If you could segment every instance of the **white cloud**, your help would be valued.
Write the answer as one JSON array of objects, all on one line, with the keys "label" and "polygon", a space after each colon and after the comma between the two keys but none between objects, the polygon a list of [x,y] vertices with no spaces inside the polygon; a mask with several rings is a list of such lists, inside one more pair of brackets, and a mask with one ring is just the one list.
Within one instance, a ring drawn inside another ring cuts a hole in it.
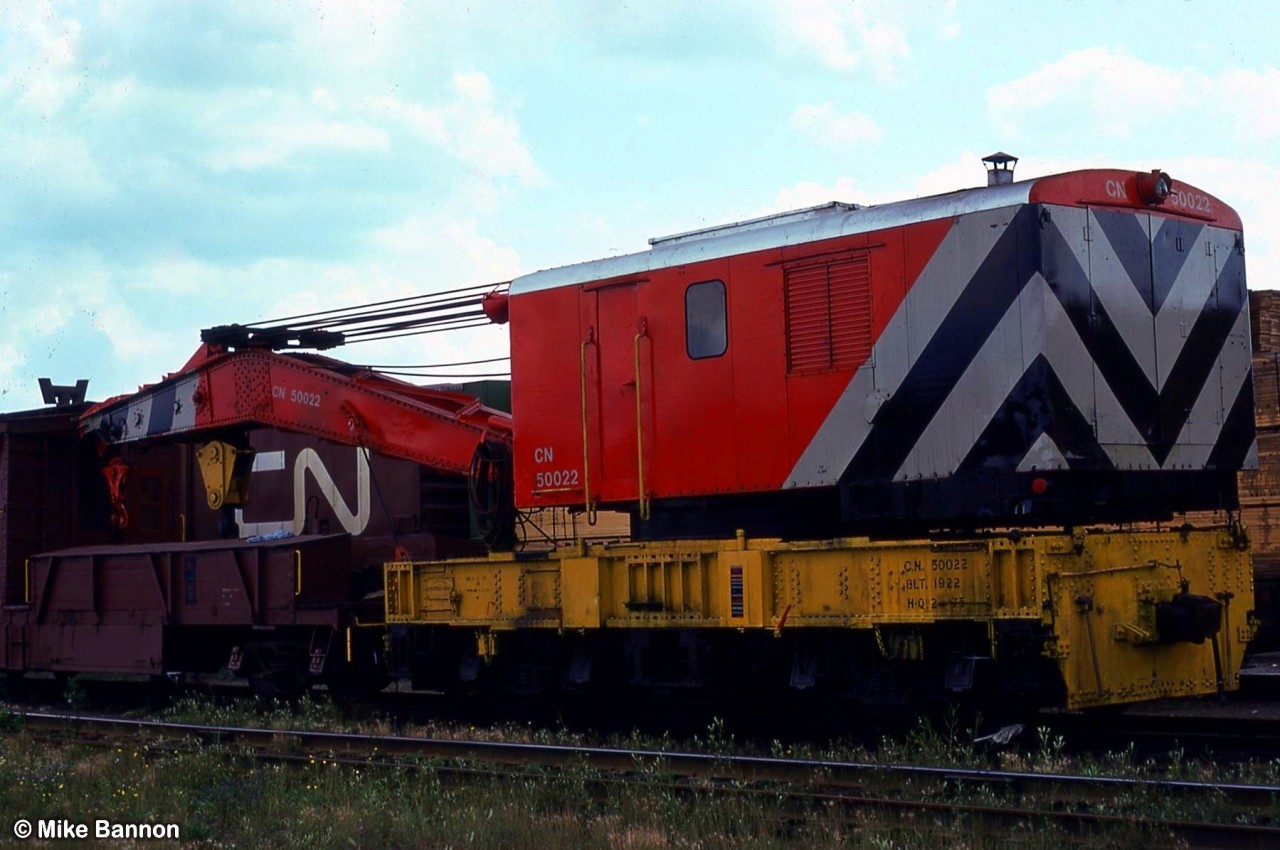
[{"label": "white cloud", "polygon": [[[865,206],[946,193],[985,185],[986,179],[980,155],[967,151],[952,160],[924,173],[912,182],[889,187],[881,191],[869,192],[854,178],[842,177],[830,184],[802,182],[780,190],[775,197],[773,204],[754,214],[761,215],[813,206],[832,201],[852,202]],[[1035,175],[1019,173],[1019,179]]]},{"label": "white cloud", "polygon": [[851,178],[840,178],[832,184],[828,185],[810,181],[801,182],[779,190],[772,203],[753,211],[746,219],[821,205],[834,201],[864,205],[871,203],[869,195]]},{"label": "white cloud", "polygon": [[[424,274],[432,274],[441,269],[454,269],[457,273],[452,281],[453,285],[508,280],[520,272],[520,257],[515,251],[479,234],[477,222],[446,216],[413,216],[393,226],[376,231],[371,238],[375,245],[402,265],[419,266]],[[440,281],[421,286],[422,292],[450,281]]]},{"label": "white cloud", "polygon": [[[986,171],[981,159],[986,155],[967,150],[954,157],[951,161],[943,163],[916,178],[912,184],[892,188],[875,199],[876,204],[908,198],[932,196],[960,190],[985,186],[987,180]],[[1015,172],[1015,179],[1024,179],[1034,176],[1031,168],[1023,168]]]},{"label": "white cloud", "polygon": [[[639,4],[590,4],[587,10],[551,3],[543,4],[535,17],[555,32],[578,29],[590,45],[607,57],[643,56],[647,72],[661,75],[671,67],[697,65],[725,57],[766,66],[776,65],[779,57],[787,63],[814,64],[843,73],[867,69],[881,80],[893,80],[913,54],[911,41],[929,30],[944,38],[956,10],[953,2],[927,4],[872,0],[718,0],[690,3],[685,0],[652,0]],[[511,12],[503,8],[502,18]]]},{"label": "white cloud", "polygon": [[13,341],[0,342],[0,411],[6,411],[12,409],[10,395],[16,401],[22,389],[23,377],[22,371],[27,359],[23,347]]},{"label": "white cloud", "polygon": [[[309,48],[318,51],[325,62],[340,65],[346,72],[362,76],[374,69],[379,73],[388,61],[399,55],[404,42],[422,38],[425,33],[420,21],[413,20],[414,7],[395,0],[360,0],[356,2],[333,2],[329,0],[305,0],[303,14],[291,15],[293,25],[301,28]],[[434,9],[425,9],[427,15],[436,14]]]},{"label": "white cloud", "polygon": [[210,166],[216,170],[238,168],[249,169],[286,164],[299,153],[319,151],[386,151],[390,145],[388,133],[380,128],[359,122],[325,121],[303,117],[299,120],[286,120],[249,125],[243,133],[253,139],[249,145],[215,150],[209,157]]},{"label": "white cloud", "polygon": [[[8,329],[0,343],[0,410],[39,404],[34,378],[45,374],[60,382],[90,377],[93,397],[126,392],[181,365],[198,345],[200,329],[509,279],[519,271],[520,255],[481,223],[520,187],[546,181],[522,135],[514,104],[472,62],[428,64],[416,26],[402,26],[400,3],[315,4],[247,10],[124,1],[95,7],[0,6],[0,186],[0,312]],[[505,330],[479,329],[443,339],[443,334],[356,346],[338,356],[394,362],[477,358],[506,350]],[[430,24],[435,13],[413,12],[415,22]],[[448,34],[435,26],[436,42]]]},{"label": "white cloud", "polygon": [[499,178],[512,177],[529,184],[543,183],[546,179],[521,139],[518,123],[496,107],[491,81],[482,71],[455,72],[452,82],[456,98],[440,106],[427,107],[392,96],[378,97],[373,104],[375,112],[389,116],[407,125],[419,136],[487,177]]},{"label": "white cloud", "polygon": [[763,10],[768,19],[768,27],[781,41],[786,53],[814,56],[825,66],[840,71],[850,71],[866,66],[881,80],[895,80],[903,64],[912,57],[911,40],[921,31],[935,28],[942,38],[953,37],[956,31],[952,19],[956,4],[947,1],[939,10],[931,4],[911,4],[861,0],[855,3],[844,0],[800,0],[789,4],[767,4]]},{"label": "white cloud", "polygon": [[181,297],[198,296],[216,291],[225,282],[227,269],[223,266],[176,254],[165,253],[159,256],[145,267],[134,272],[126,287],[131,292],[162,294],[169,297]]},{"label": "white cloud", "polygon": [[1280,136],[1280,69],[1271,68],[1260,72],[1242,69],[1233,70],[1223,74],[1210,84],[1211,91],[1206,94],[1206,101],[1216,103],[1222,112],[1235,119],[1238,134],[1252,136],[1261,140],[1273,140]]},{"label": "white cloud", "polygon": [[1268,140],[1280,135],[1280,70],[1255,71],[1239,69],[1212,75],[1191,68],[1178,70],[1138,59],[1121,48],[1094,47],[1075,51],[1016,80],[990,87],[986,96],[988,112],[1002,134],[1014,138],[1033,129],[1049,133],[1061,128],[1091,136],[1101,135],[1117,141],[1147,134],[1159,139],[1183,137],[1219,127],[1232,128],[1237,138]]},{"label": "white cloud", "polygon": [[[511,279],[519,270],[516,253],[483,236],[472,221],[409,221],[380,233],[383,253],[375,259],[330,264],[297,258],[268,258],[241,267],[208,264],[182,256],[164,257],[152,264],[103,272],[103,264],[89,256],[76,256],[46,265],[47,286],[31,278],[21,289],[8,284],[24,276],[0,271],[0,316],[23,316],[0,342],[0,410],[22,409],[40,404],[35,377],[47,376],[62,384],[83,377],[91,378],[91,397],[100,398],[131,391],[180,367],[198,346],[201,328],[230,323],[249,323],[418,296],[432,292]],[[504,356],[509,352],[506,328],[486,327],[348,345],[326,353],[354,363],[403,364],[454,362]]]},{"label": "white cloud", "polygon": [[95,398],[130,390],[143,380],[159,379],[159,370],[179,367],[196,345],[185,326],[192,319],[189,301],[186,308],[173,299],[138,296],[120,285],[108,265],[87,251],[54,258],[13,257],[13,266],[0,272],[0,285],[4,295],[0,308],[7,330],[3,347],[18,351],[18,356],[2,356],[6,366],[0,369],[0,392],[5,409],[39,404],[36,377],[51,377],[57,384],[90,377]]},{"label": "white cloud", "polygon": [[8,174],[18,181],[39,192],[43,200],[47,200],[50,194],[61,201],[77,200],[82,201],[102,199],[111,194],[114,188],[114,182],[104,169],[88,141],[74,134],[51,131],[42,138],[39,144],[32,144],[19,133],[0,127],[0,147],[5,151],[0,164],[0,176]]},{"label": "white cloud", "polygon": [[1053,106],[1060,120],[1069,115],[1071,121],[1080,123],[1085,116],[1094,129],[1114,138],[1126,139],[1132,136],[1135,123],[1146,120],[1154,113],[1167,111],[1171,104],[1183,104],[1187,97],[1186,87],[1196,83],[1167,68],[1143,62],[1121,50],[1097,47],[1073,52],[1012,82],[992,87],[987,94],[988,109],[1005,133],[1018,133],[1022,124]]},{"label": "white cloud", "polygon": [[153,323],[143,320],[133,308],[112,295],[104,295],[81,302],[79,309],[87,318],[92,327],[106,336],[111,346],[113,358],[138,366],[154,361],[157,356],[169,350],[177,340],[173,332],[156,327]]},{"label": "white cloud", "polygon": [[832,101],[815,104],[805,104],[797,107],[792,116],[792,124],[811,138],[823,144],[837,146],[855,144],[860,142],[877,140],[883,135],[883,131],[870,116],[859,112],[839,113]]},{"label": "white cloud", "polygon": [[80,90],[84,78],[78,66],[82,27],[76,18],[59,16],[54,3],[46,1],[35,4],[7,4],[0,20],[0,41],[9,55],[5,72],[0,78],[0,95],[15,93],[15,104],[20,110],[47,118],[58,112]]},{"label": "white cloud", "polygon": [[779,10],[778,22],[800,49],[813,51],[828,67],[840,70],[851,70],[867,62],[879,77],[886,79],[896,76],[896,61],[911,55],[904,28],[888,14],[880,14],[880,9],[868,11],[867,6],[833,0],[804,0],[794,6]]},{"label": "white cloud", "polygon": [[38,302],[22,311],[28,320],[13,330],[21,335],[34,336],[50,336],[68,325],[72,317],[71,301],[65,297],[65,291],[60,288],[53,291],[53,298],[42,303]]}]

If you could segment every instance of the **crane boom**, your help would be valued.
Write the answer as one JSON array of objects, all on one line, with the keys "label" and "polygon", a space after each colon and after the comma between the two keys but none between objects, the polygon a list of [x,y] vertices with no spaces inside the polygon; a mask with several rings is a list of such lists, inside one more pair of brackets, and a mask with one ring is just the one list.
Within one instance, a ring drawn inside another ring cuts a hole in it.
[{"label": "crane boom", "polygon": [[466,394],[416,386],[367,369],[315,354],[282,354],[263,349],[228,350],[205,343],[182,369],[132,395],[116,397],[90,408],[81,418],[81,434],[98,436],[108,445],[254,427],[275,427],[418,462],[439,471],[468,475],[477,446],[488,441],[510,444],[512,429],[510,415],[487,407]]}]

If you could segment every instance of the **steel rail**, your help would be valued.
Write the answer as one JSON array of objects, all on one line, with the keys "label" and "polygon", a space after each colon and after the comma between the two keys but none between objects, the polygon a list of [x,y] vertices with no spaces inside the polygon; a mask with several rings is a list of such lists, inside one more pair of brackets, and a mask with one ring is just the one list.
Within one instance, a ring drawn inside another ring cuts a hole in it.
[{"label": "steel rail", "polygon": [[[1007,821],[1046,821],[1076,830],[1092,826],[1119,826],[1169,833],[1199,844],[1236,847],[1280,847],[1280,827],[1270,825],[1280,794],[1280,786],[1069,774],[761,756],[723,755],[662,750],[541,744],[206,725],[50,712],[14,712],[27,729],[44,733],[75,732],[74,741],[96,743],[87,733],[108,737],[140,736],[211,740],[257,758],[287,761],[309,761],[318,756],[339,764],[423,767],[422,760],[445,762],[428,765],[443,772],[494,774],[469,763],[589,769],[625,777],[631,782],[668,783],[685,790],[724,793],[763,793],[800,802],[952,814]],[[1089,801],[1120,793],[1139,799],[1156,795],[1203,795],[1240,808],[1232,817],[1251,817],[1262,823],[1169,821],[1136,814],[1104,814],[1088,810]],[[1008,806],[891,796],[902,791],[884,786],[896,782],[919,795],[919,779],[955,791],[970,786],[998,786],[1019,794]],[[1054,803],[1054,808],[1027,807],[1026,800],[1038,793]],[[692,778],[709,784],[690,786]],[[875,792],[864,790],[874,782]]]},{"label": "steel rail", "polygon": [[1116,792],[1213,793],[1242,804],[1265,804],[1280,800],[1280,785],[1198,782],[1190,780],[1140,778],[939,766],[684,752],[665,750],[522,743],[304,730],[283,730],[255,727],[234,727],[108,717],[73,713],[14,711],[15,715],[46,730],[74,724],[88,725],[109,731],[213,738],[225,743],[275,744],[286,739],[310,752],[357,753],[375,752],[391,756],[456,759],[478,758],[489,762],[562,766],[587,766],[610,770],[633,769],[638,762],[659,762],[671,773],[753,781],[791,781],[821,773],[828,782],[851,780],[874,774],[957,783],[997,784],[1024,789],[1048,785],[1060,791],[1072,787]]}]

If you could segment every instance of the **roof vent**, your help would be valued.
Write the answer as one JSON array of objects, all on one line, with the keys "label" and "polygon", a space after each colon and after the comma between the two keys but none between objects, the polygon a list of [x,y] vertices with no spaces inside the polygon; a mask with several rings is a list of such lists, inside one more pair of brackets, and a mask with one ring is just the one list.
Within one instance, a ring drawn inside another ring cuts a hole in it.
[{"label": "roof vent", "polygon": [[988,177],[987,186],[1007,185],[1013,182],[1013,171],[1019,158],[1003,152],[996,152],[983,158],[983,163],[987,165]]}]

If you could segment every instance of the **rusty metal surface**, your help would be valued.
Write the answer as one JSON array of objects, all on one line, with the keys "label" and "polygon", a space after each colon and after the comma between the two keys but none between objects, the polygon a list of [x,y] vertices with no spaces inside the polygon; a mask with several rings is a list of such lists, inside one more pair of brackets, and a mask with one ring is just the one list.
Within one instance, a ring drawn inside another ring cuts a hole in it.
[{"label": "rusty metal surface", "polygon": [[[346,535],[296,537],[264,542],[228,541],[81,547],[33,556],[29,573],[30,603],[4,610],[5,666],[14,669],[55,670],[160,674],[169,668],[174,656],[185,658],[198,653],[201,642],[214,646],[234,639],[226,629],[322,627],[336,629],[350,590],[350,538]],[[225,649],[212,654],[210,664],[225,656]],[[221,627],[221,633],[202,631],[202,627]]]},{"label": "rusty metal surface", "polygon": [[119,447],[119,457],[129,468],[123,491],[130,523],[114,530],[101,457],[93,441],[82,441],[76,430],[80,406],[0,414],[0,670],[158,674],[177,669],[211,671],[226,663],[231,647],[252,640],[327,641],[347,616],[372,617],[352,602],[374,588],[369,582],[353,584],[352,571],[382,565],[401,546],[420,559],[475,553],[469,541],[466,482],[430,473],[412,462],[374,455],[307,436],[259,429],[250,436],[262,465],[252,475],[251,501],[236,513],[242,537],[295,534],[281,541],[219,540],[219,512],[208,509],[192,446],[174,442]]}]

